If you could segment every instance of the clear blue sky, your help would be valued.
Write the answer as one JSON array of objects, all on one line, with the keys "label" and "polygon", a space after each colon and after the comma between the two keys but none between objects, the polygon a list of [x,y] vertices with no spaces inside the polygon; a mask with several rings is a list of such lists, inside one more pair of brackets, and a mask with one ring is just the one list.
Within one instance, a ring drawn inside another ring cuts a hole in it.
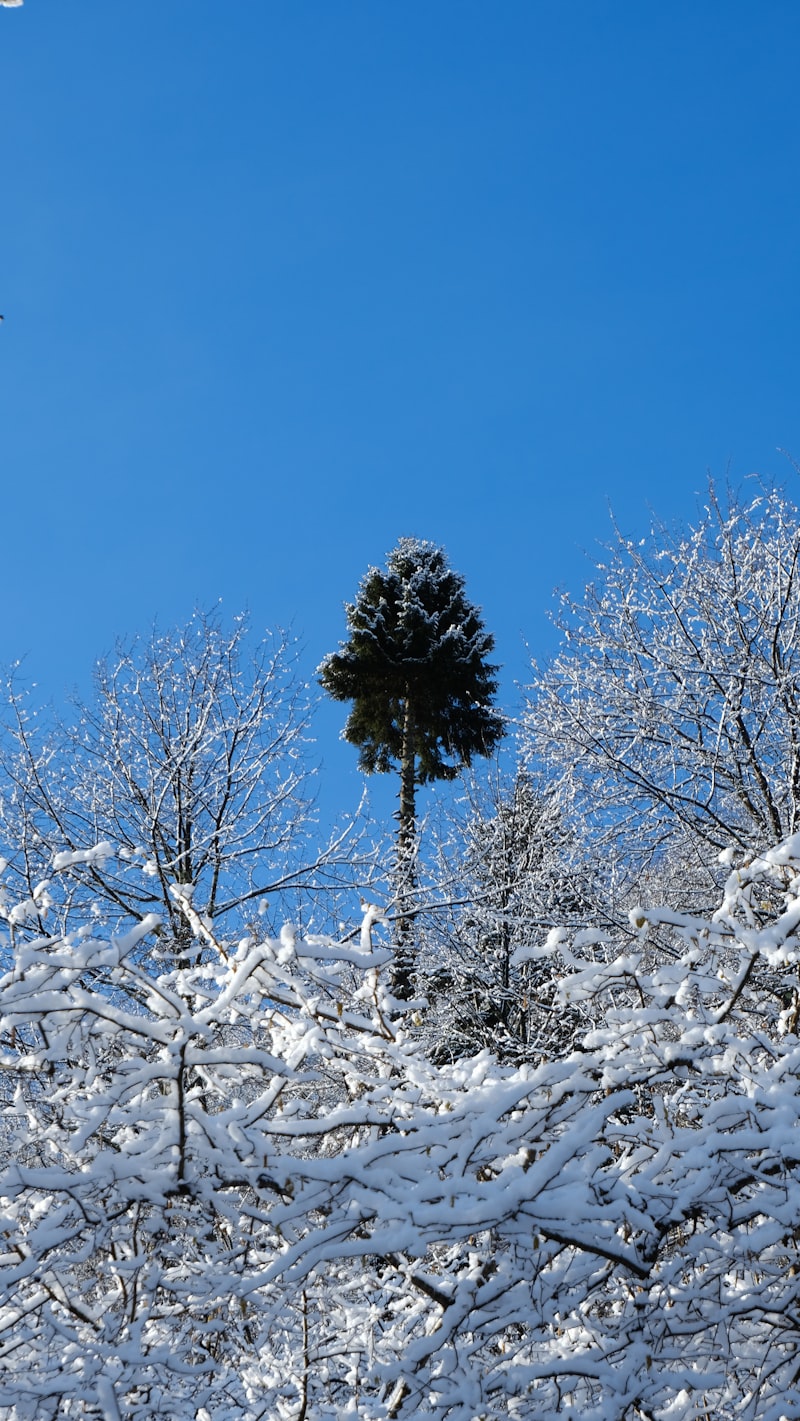
[{"label": "clear blue sky", "polygon": [[[344,634],[343,602],[402,534],[443,542],[496,636],[507,706],[526,667],[523,636],[540,656],[554,645],[546,616],[557,584],[577,590],[590,574],[585,552],[607,536],[609,504],[627,531],[647,530],[649,504],[668,518],[690,518],[708,473],[737,482],[754,471],[798,489],[779,445],[800,458],[800,113],[797,96],[800,8],[795,0],[641,3],[637,0],[400,3],[172,0],[147,5],[101,0],[29,0],[0,14],[1,207],[0,238],[0,430],[3,606],[0,664],[22,656],[45,696],[58,699],[120,635],[185,621],[194,605],[250,608],[255,626],[292,625],[304,640],[307,674]],[[336,744],[343,710],[331,706],[320,723],[321,754],[346,799],[354,786],[354,751]]]}]

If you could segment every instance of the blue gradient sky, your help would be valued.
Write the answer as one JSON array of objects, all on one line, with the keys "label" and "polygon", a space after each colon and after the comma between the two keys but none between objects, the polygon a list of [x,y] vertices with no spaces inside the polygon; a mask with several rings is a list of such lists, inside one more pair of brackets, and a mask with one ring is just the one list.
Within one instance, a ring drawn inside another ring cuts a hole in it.
[{"label": "blue gradient sky", "polygon": [[[554,646],[546,615],[557,585],[578,589],[591,573],[586,554],[608,535],[609,505],[627,532],[647,531],[650,505],[667,518],[690,519],[708,474],[737,483],[755,471],[797,493],[797,477],[779,447],[799,458],[800,116],[797,100],[800,9],[794,0],[640,3],[439,0],[434,4],[332,0],[225,4],[194,0],[122,5],[105,0],[32,0],[0,14],[0,312],[0,432],[3,604],[0,664],[20,658],[47,698],[87,684],[93,660],[120,635],[185,621],[195,604],[250,609],[255,626],[290,625],[302,636],[307,674],[344,633],[342,603],[402,534],[443,542],[496,636],[506,706],[526,668],[524,640],[542,657]],[[354,752],[336,743],[343,710],[329,706],[318,726],[330,792],[351,800],[357,789]]]}]

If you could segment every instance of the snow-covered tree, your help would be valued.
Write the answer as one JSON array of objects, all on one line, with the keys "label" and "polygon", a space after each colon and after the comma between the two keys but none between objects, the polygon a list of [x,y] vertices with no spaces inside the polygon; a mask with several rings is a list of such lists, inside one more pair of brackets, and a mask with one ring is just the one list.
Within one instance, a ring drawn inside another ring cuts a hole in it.
[{"label": "snow-covered tree", "polygon": [[[362,581],[355,602],[346,606],[349,639],[324,659],[319,670],[322,686],[336,700],[353,702],[344,730],[345,739],[359,747],[359,765],[366,773],[399,771],[398,858],[401,936],[407,942],[410,928],[407,899],[416,848],[416,785],[453,778],[477,756],[490,755],[504,733],[503,721],[492,705],[497,688],[496,667],[487,660],[495,646],[477,608],[466,597],[464,578],[450,568],[443,548],[421,540],[403,537],[388,558],[386,571],[372,566]],[[408,994],[410,965],[402,965],[397,990]]]},{"label": "snow-covered tree", "polygon": [[[619,534],[582,599],[563,598],[563,649],[535,683],[527,720],[534,750],[560,785],[564,810],[570,821],[592,830],[608,848],[614,844],[637,871],[670,848],[669,859],[685,873],[700,870],[728,846],[763,847],[797,830],[800,818],[800,513],[781,493],[767,489],[746,502],[732,495],[722,503],[712,488],[698,525],[675,534],[659,524],[641,542]],[[705,874],[705,895],[713,891]]]},{"label": "snow-covered tree", "polygon": [[[204,921],[218,923],[235,910],[241,919],[303,884],[319,888],[344,855],[334,850],[321,852],[308,842],[310,795],[305,753],[308,701],[290,642],[281,634],[250,647],[244,618],[227,631],[217,617],[197,613],[184,628],[119,644],[113,656],[97,663],[92,701],[76,706],[74,719],[62,724],[35,712],[29,696],[12,687],[0,766],[0,832],[18,850],[10,860],[29,896],[52,862],[73,876],[76,892],[91,895],[94,914],[109,920],[156,910],[160,916],[162,947],[178,952],[189,937],[185,904]],[[109,846],[105,856],[94,849],[97,844]],[[89,848],[88,875],[81,867]]]},{"label": "snow-covered tree", "polygon": [[503,1060],[533,1060],[566,1050],[577,1029],[587,1026],[587,1018],[558,1006],[560,976],[557,957],[515,965],[517,949],[558,926],[598,926],[597,885],[574,837],[565,830],[555,798],[522,766],[509,777],[495,764],[487,775],[469,779],[464,797],[442,810],[435,827],[434,884],[426,911],[420,915],[420,968],[430,1009],[425,1018],[426,1035],[437,1055],[450,1060],[486,1046]]},{"label": "snow-covered tree", "polygon": [[[376,912],[369,909],[358,942],[302,937],[287,927],[279,937],[225,941],[187,917],[208,947],[206,964],[142,972],[139,947],[157,928],[151,915],[108,937],[71,919],[64,934],[30,936],[38,910],[5,888],[1,909],[13,965],[0,984],[0,1235],[0,1416],[6,1421],[125,1417],[127,1421],[295,1421],[528,1418],[777,1421],[800,1417],[796,1372],[800,1332],[800,1055],[797,1036],[800,903],[800,836],[730,872],[722,904],[712,918],[638,908],[626,936],[563,932],[519,950],[518,961],[558,951],[566,968],[560,1005],[591,1003],[597,1025],[562,1059],[510,1069],[485,1052],[450,1065],[434,1065],[393,1019],[386,990],[390,953],[372,941]],[[786,978],[784,1006],[752,1000],[753,965],[761,959]],[[648,932],[671,935],[670,960],[649,966]],[[65,873],[54,870],[48,891],[55,912]]]}]

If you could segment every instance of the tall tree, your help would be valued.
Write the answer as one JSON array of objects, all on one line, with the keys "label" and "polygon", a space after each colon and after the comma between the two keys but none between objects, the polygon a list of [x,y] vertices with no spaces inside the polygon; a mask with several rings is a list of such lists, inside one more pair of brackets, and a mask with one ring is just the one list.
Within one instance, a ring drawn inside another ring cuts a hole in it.
[{"label": "tall tree", "polygon": [[[416,840],[416,785],[454,777],[478,755],[490,755],[504,733],[503,721],[492,705],[497,690],[496,667],[488,661],[495,639],[486,631],[479,610],[466,598],[464,578],[449,566],[444,549],[426,541],[403,537],[389,555],[386,570],[371,566],[361,583],[355,602],[346,605],[349,639],[324,659],[319,672],[322,685],[334,699],[353,703],[344,731],[345,739],[359,747],[359,765],[365,773],[397,771],[400,777],[397,854],[400,913],[399,945],[407,949],[410,927],[408,896],[413,887]],[[398,991],[408,987],[402,962],[398,970]]]}]

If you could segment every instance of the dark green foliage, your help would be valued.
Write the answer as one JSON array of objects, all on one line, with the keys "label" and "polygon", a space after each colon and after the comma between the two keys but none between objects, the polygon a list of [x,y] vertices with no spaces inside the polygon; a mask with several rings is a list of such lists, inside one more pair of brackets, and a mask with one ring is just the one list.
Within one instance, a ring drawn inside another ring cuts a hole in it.
[{"label": "dark green foliage", "polygon": [[414,996],[413,948],[416,881],[416,785],[454,777],[478,755],[490,755],[505,731],[501,719],[491,706],[497,688],[496,667],[485,660],[495,645],[476,608],[465,598],[464,579],[449,567],[443,550],[428,542],[405,538],[389,556],[386,572],[372,567],[363,580],[355,603],[346,605],[350,639],[321,663],[320,682],[334,699],[353,703],[345,728],[345,739],[359,747],[359,765],[366,773],[400,771],[396,873],[396,960],[392,987],[398,1000]]},{"label": "dark green foliage", "polygon": [[402,770],[410,752],[414,756],[414,783],[453,778],[476,755],[489,755],[503,735],[503,723],[491,706],[497,689],[496,666],[486,662],[495,641],[485,629],[478,610],[465,597],[463,577],[449,568],[444,551],[430,543],[404,537],[389,557],[386,571],[372,567],[363,580],[355,602],[347,605],[349,640],[324,660],[320,669],[321,685],[337,700],[354,702],[343,733],[349,742],[359,747],[359,765],[366,773]]}]

